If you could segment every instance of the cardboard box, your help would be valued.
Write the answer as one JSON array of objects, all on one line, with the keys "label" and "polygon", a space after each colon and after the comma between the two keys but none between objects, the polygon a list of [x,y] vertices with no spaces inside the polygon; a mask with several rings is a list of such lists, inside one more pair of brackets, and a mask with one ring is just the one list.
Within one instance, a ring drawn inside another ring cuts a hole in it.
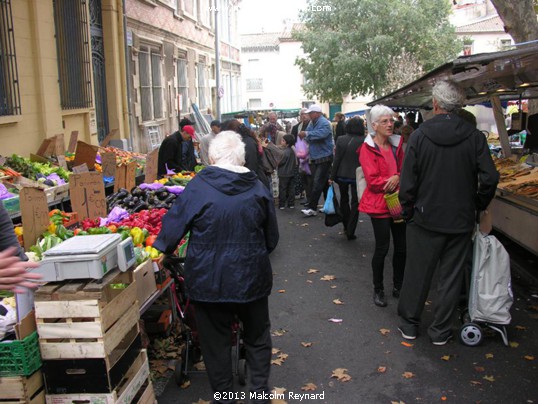
[{"label": "cardboard box", "polygon": [[148,260],[138,266],[134,271],[134,276],[136,284],[138,304],[140,308],[144,303],[151,295],[155,293],[157,289],[155,279],[153,268],[153,262],[150,260]]}]

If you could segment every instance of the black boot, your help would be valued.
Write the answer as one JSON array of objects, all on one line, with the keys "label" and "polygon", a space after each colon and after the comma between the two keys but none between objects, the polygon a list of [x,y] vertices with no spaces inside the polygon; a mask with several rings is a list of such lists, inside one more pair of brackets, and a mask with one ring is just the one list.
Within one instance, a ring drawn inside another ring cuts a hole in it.
[{"label": "black boot", "polygon": [[374,304],[380,307],[386,307],[387,305],[385,298],[384,291],[382,290],[375,290],[374,292],[373,301],[374,299]]}]

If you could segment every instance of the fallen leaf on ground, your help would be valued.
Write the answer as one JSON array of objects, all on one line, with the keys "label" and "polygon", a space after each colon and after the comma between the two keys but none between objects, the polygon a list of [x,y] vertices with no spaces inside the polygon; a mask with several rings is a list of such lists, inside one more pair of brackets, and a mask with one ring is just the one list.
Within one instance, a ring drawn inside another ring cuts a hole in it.
[{"label": "fallen leaf on ground", "polygon": [[282,365],[284,361],[281,358],[271,359],[271,364],[274,365],[280,366]]},{"label": "fallen leaf on ground", "polygon": [[313,281],[309,280],[305,281],[308,283],[313,283]]},{"label": "fallen leaf on ground", "polygon": [[308,223],[304,223],[300,225],[302,226],[300,227],[305,227],[309,226]]},{"label": "fallen leaf on ground", "polygon": [[310,347],[312,346],[312,342],[301,342],[301,345],[304,347]]},{"label": "fallen leaf on ground", "polygon": [[411,343],[408,343],[408,342],[403,341],[402,340],[401,345],[408,347],[412,347],[415,346]]},{"label": "fallen leaf on ground", "polygon": [[384,336],[387,336],[390,332],[390,330],[389,329],[385,329],[383,328],[378,331]]},{"label": "fallen leaf on ground", "polygon": [[368,256],[366,254],[362,254],[362,257],[365,258]]},{"label": "fallen leaf on ground", "polygon": [[337,378],[337,380],[344,382],[350,381],[352,377],[348,374],[347,373],[348,369],[342,368],[338,368],[334,370],[333,371],[331,377],[332,378]]},{"label": "fallen leaf on ground", "polygon": [[317,389],[317,385],[316,385],[312,383],[308,383],[301,387],[302,392],[303,391],[313,391]]},{"label": "fallen leaf on ground", "polygon": [[202,371],[206,370],[205,363],[202,361],[195,363],[193,366],[196,370],[201,371]]},{"label": "fallen leaf on ground", "polygon": [[431,305],[431,301],[426,301],[425,304],[426,306],[430,306]]},{"label": "fallen leaf on ground", "polygon": [[401,401],[391,401],[391,404],[405,404],[405,402]]},{"label": "fallen leaf on ground", "polygon": [[334,289],[338,287],[334,285],[329,288]]},{"label": "fallen leaf on ground", "polygon": [[320,280],[325,281],[331,281],[335,279],[335,276],[333,275],[326,275],[321,278],[320,279]]},{"label": "fallen leaf on ground", "polygon": [[277,394],[284,394],[287,390],[286,388],[282,387],[274,387],[272,391],[273,392]]},{"label": "fallen leaf on ground", "polygon": [[470,382],[471,385],[476,386],[481,386],[482,384],[481,382],[472,380]]},{"label": "fallen leaf on ground", "polygon": [[272,355],[275,355],[281,352],[280,349],[276,348],[272,348]]},{"label": "fallen leaf on ground", "polygon": [[[275,387],[272,391],[271,393],[275,395],[284,395],[287,390],[286,388],[280,387]],[[271,402],[271,404],[287,404],[287,402],[283,400],[277,399],[272,399]]]},{"label": "fallen leaf on ground", "polygon": [[415,377],[415,374],[411,372],[407,372],[407,371],[403,373],[402,376],[407,379]]},{"label": "fallen leaf on ground", "polygon": [[385,373],[386,371],[386,367],[384,366],[380,366],[377,368],[377,372],[380,373]]},{"label": "fallen leaf on ground", "polygon": [[335,323],[340,323],[344,320],[335,318],[331,318],[327,321]]},{"label": "fallen leaf on ground", "polygon": [[519,343],[515,342],[511,342],[509,343],[510,347],[515,348],[517,348],[519,345]]},{"label": "fallen leaf on ground", "polygon": [[494,358],[494,355],[492,353],[487,353],[486,355],[485,353],[485,357],[486,359],[490,359]]},{"label": "fallen leaf on ground", "polygon": [[279,337],[283,335],[288,331],[283,329],[277,329],[279,330],[274,330],[271,334],[272,336]]},{"label": "fallen leaf on ground", "polygon": [[526,358],[524,359],[531,361],[535,359],[535,357],[531,355],[527,355],[523,357]]},{"label": "fallen leaf on ground", "polygon": [[482,378],[490,382],[494,382],[495,380],[494,376],[485,376]]},{"label": "fallen leaf on ground", "polygon": [[339,299],[334,299],[332,302],[336,305],[343,305],[344,303]]},{"label": "fallen leaf on ground", "polygon": [[278,293],[284,293],[287,291],[284,289],[280,289],[282,290],[278,290]]},{"label": "fallen leaf on ground", "polygon": [[485,368],[480,366],[475,366],[475,371],[480,372],[484,372],[485,370]]},{"label": "fallen leaf on ground", "polygon": [[450,355],[445,355],[440,358],[445,361],[449,361],[450,359]]},{"label": "fallen leaf on ground", "polygon": [[181,389],[185,389],[189,387],[191,383],[190,380],[187,380],[182,384],[180,386]]},{"label": "fallen leaf on ground", "polygon": [[527,330],[527,327],[519,325],[518,325],[514,327],[516,328],[514,329],[523,330]]},{"label": "fallen leaf on ground", "polygon": [[278,356],[278,358],[283,359],[281,360],[285,360],[287,359],[289,355],[284,353],[280,353]]},{"label": "fallen leaf on ground", "polygon": [[316,269],[311,269],[313,268],[307,270],[308,275],[309,274],[317,273],[320,271]]}]

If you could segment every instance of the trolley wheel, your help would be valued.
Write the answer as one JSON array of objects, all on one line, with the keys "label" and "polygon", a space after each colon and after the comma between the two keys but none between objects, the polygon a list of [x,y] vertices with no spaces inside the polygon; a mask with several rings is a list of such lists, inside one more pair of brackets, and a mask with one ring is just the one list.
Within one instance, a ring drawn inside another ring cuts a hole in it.
[{"label": "trolley wheel", "polygon": [[244,386],[246,385],[247,373],[247,364],[246,359],[239,359],[238,364],[238,381],[240,385]]},{"label": "trolley wheel", "polygon": [[469,346],[478,346],[482,342],[483,338],[483,333],[481,327],[475,323],[465,323],[460,329],[460,339],[463,344]]}]

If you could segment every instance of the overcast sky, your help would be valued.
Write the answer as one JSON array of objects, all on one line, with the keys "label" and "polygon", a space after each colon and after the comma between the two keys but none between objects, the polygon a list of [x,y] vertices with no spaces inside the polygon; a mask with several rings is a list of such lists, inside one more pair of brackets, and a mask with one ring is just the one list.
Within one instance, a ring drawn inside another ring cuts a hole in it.
[{"label": "overcast sky", "polygon": [[239,20],[239,33],[251,33],[264,32],[281,32],[284,26],[283,21],[286,19],[298,20],[298,14],[300,9],[306,7],[306,0],[273,0],[269,1],[263,0],[242,0],[240,3]]}]

